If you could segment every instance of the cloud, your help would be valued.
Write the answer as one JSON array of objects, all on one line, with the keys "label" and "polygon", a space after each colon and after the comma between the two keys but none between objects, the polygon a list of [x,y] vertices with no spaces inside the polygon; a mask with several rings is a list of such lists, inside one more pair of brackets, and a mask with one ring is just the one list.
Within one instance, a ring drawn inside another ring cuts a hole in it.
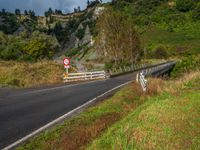
[{"label": "cloud", "polygon": [[[82,10],[83,9],[86,7],[87,1],[88,0],[0,0],[0,9],[1,9],[5,8],[7,11],[11,11],[12,12],[17,8],[21,10],[21,11],[28,10],[33,10],[35,11],[37,15],[42,15],[45,13],[43,12],[49,9],[47,8],[58,9],[59,9],[65,12],[73,11],[73,7],[74,8],[78,6],[80,6]],[[107,2],[112,0],[104,0],[104,2]]]}]

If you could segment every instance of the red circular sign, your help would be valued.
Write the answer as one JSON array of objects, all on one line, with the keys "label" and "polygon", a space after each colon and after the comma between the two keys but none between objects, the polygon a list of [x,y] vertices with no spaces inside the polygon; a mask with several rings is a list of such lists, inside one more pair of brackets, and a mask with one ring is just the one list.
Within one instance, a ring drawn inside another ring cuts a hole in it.
[{"label": "red circular sign", "polygon": [[70,59],[69,58],[65,58],[63,62],[65,66],[66,65],[70,65]]},{"label": "red circular sign", "polygon": [[63,63],[65,67],[69,67],[70,65],[70,59],[69,58],[65,58],[63,61]]}]

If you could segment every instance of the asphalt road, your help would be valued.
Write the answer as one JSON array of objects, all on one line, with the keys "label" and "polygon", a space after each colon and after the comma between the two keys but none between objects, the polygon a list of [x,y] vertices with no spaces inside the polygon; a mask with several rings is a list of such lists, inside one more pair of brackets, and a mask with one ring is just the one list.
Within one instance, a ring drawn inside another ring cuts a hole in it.
[{"label": "asphalt road", "polygon": [[76,108],[81,105],[113,88],[120,85],[132,80],[135,78],[135,73],[125,75],[105,80],[98,81],[86,83],[83,83],[79,85],[64,85],[60,86],[41,89],[11,90],[4,90],[0,89],[0,149],[4,148],[4,147],[29,134],[39,128],[59,117]]}]

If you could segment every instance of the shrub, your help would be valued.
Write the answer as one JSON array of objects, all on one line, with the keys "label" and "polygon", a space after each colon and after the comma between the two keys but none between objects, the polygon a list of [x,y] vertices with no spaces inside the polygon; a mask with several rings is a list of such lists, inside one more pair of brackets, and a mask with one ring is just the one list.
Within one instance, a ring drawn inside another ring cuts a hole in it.
[{"label": "shrub", "polygon": [[78,39],[83,39],[83,38],[85,34],[85,29],[83,28],[84,29],[79,29],[76,34],[76,37],[80,38]]},{"label": "shrub", "polygon": [[196,20],[200,20],[200,1],[196,6],[192,14],[193,19]]},{"label": "shrub", "polygon": [[59,45],[56,39],[51,36],[46,35],[43,33],[37,32],[33,32],[33,34],[28,37],[27,37],[22,34],[20,36],[10,35],[8,36],[4,34],[1,31],[0,36],[0,59],[7,60],[24,60],[35,61],[39,59],[48,58],[48,59],[52,58],[56,51],[59,47]]},{"label": "shrub", "polygon": [[191,56],[184,57],[180,62],[177,62],[177,63],[171,74],[173,78],[179,77],[180,76],[187,72],[188,72],[199,69],[200,63],[200,55],[196,56],[195,55],[191,55]]},{"label": "shrub", "polygon": [[194,6],[194,1],[190,0],[176,0],[176,7],[179,11],[184,12],[190,11]]},{"label": "shrub", "polygon": [[166,48],[163,46],[159,46],[154,52],[154,57],[158,59],[163,59],[161,58],[166,59],[168,55]]}]

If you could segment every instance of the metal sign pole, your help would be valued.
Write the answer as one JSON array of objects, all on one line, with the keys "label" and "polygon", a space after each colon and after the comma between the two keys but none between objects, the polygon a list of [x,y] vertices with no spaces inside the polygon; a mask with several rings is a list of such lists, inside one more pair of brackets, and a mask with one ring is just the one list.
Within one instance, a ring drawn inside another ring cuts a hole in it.
[{"label": "metal sign pole", "polygon": [[68,76],[68,68],[66,68],[66,73]]}]

